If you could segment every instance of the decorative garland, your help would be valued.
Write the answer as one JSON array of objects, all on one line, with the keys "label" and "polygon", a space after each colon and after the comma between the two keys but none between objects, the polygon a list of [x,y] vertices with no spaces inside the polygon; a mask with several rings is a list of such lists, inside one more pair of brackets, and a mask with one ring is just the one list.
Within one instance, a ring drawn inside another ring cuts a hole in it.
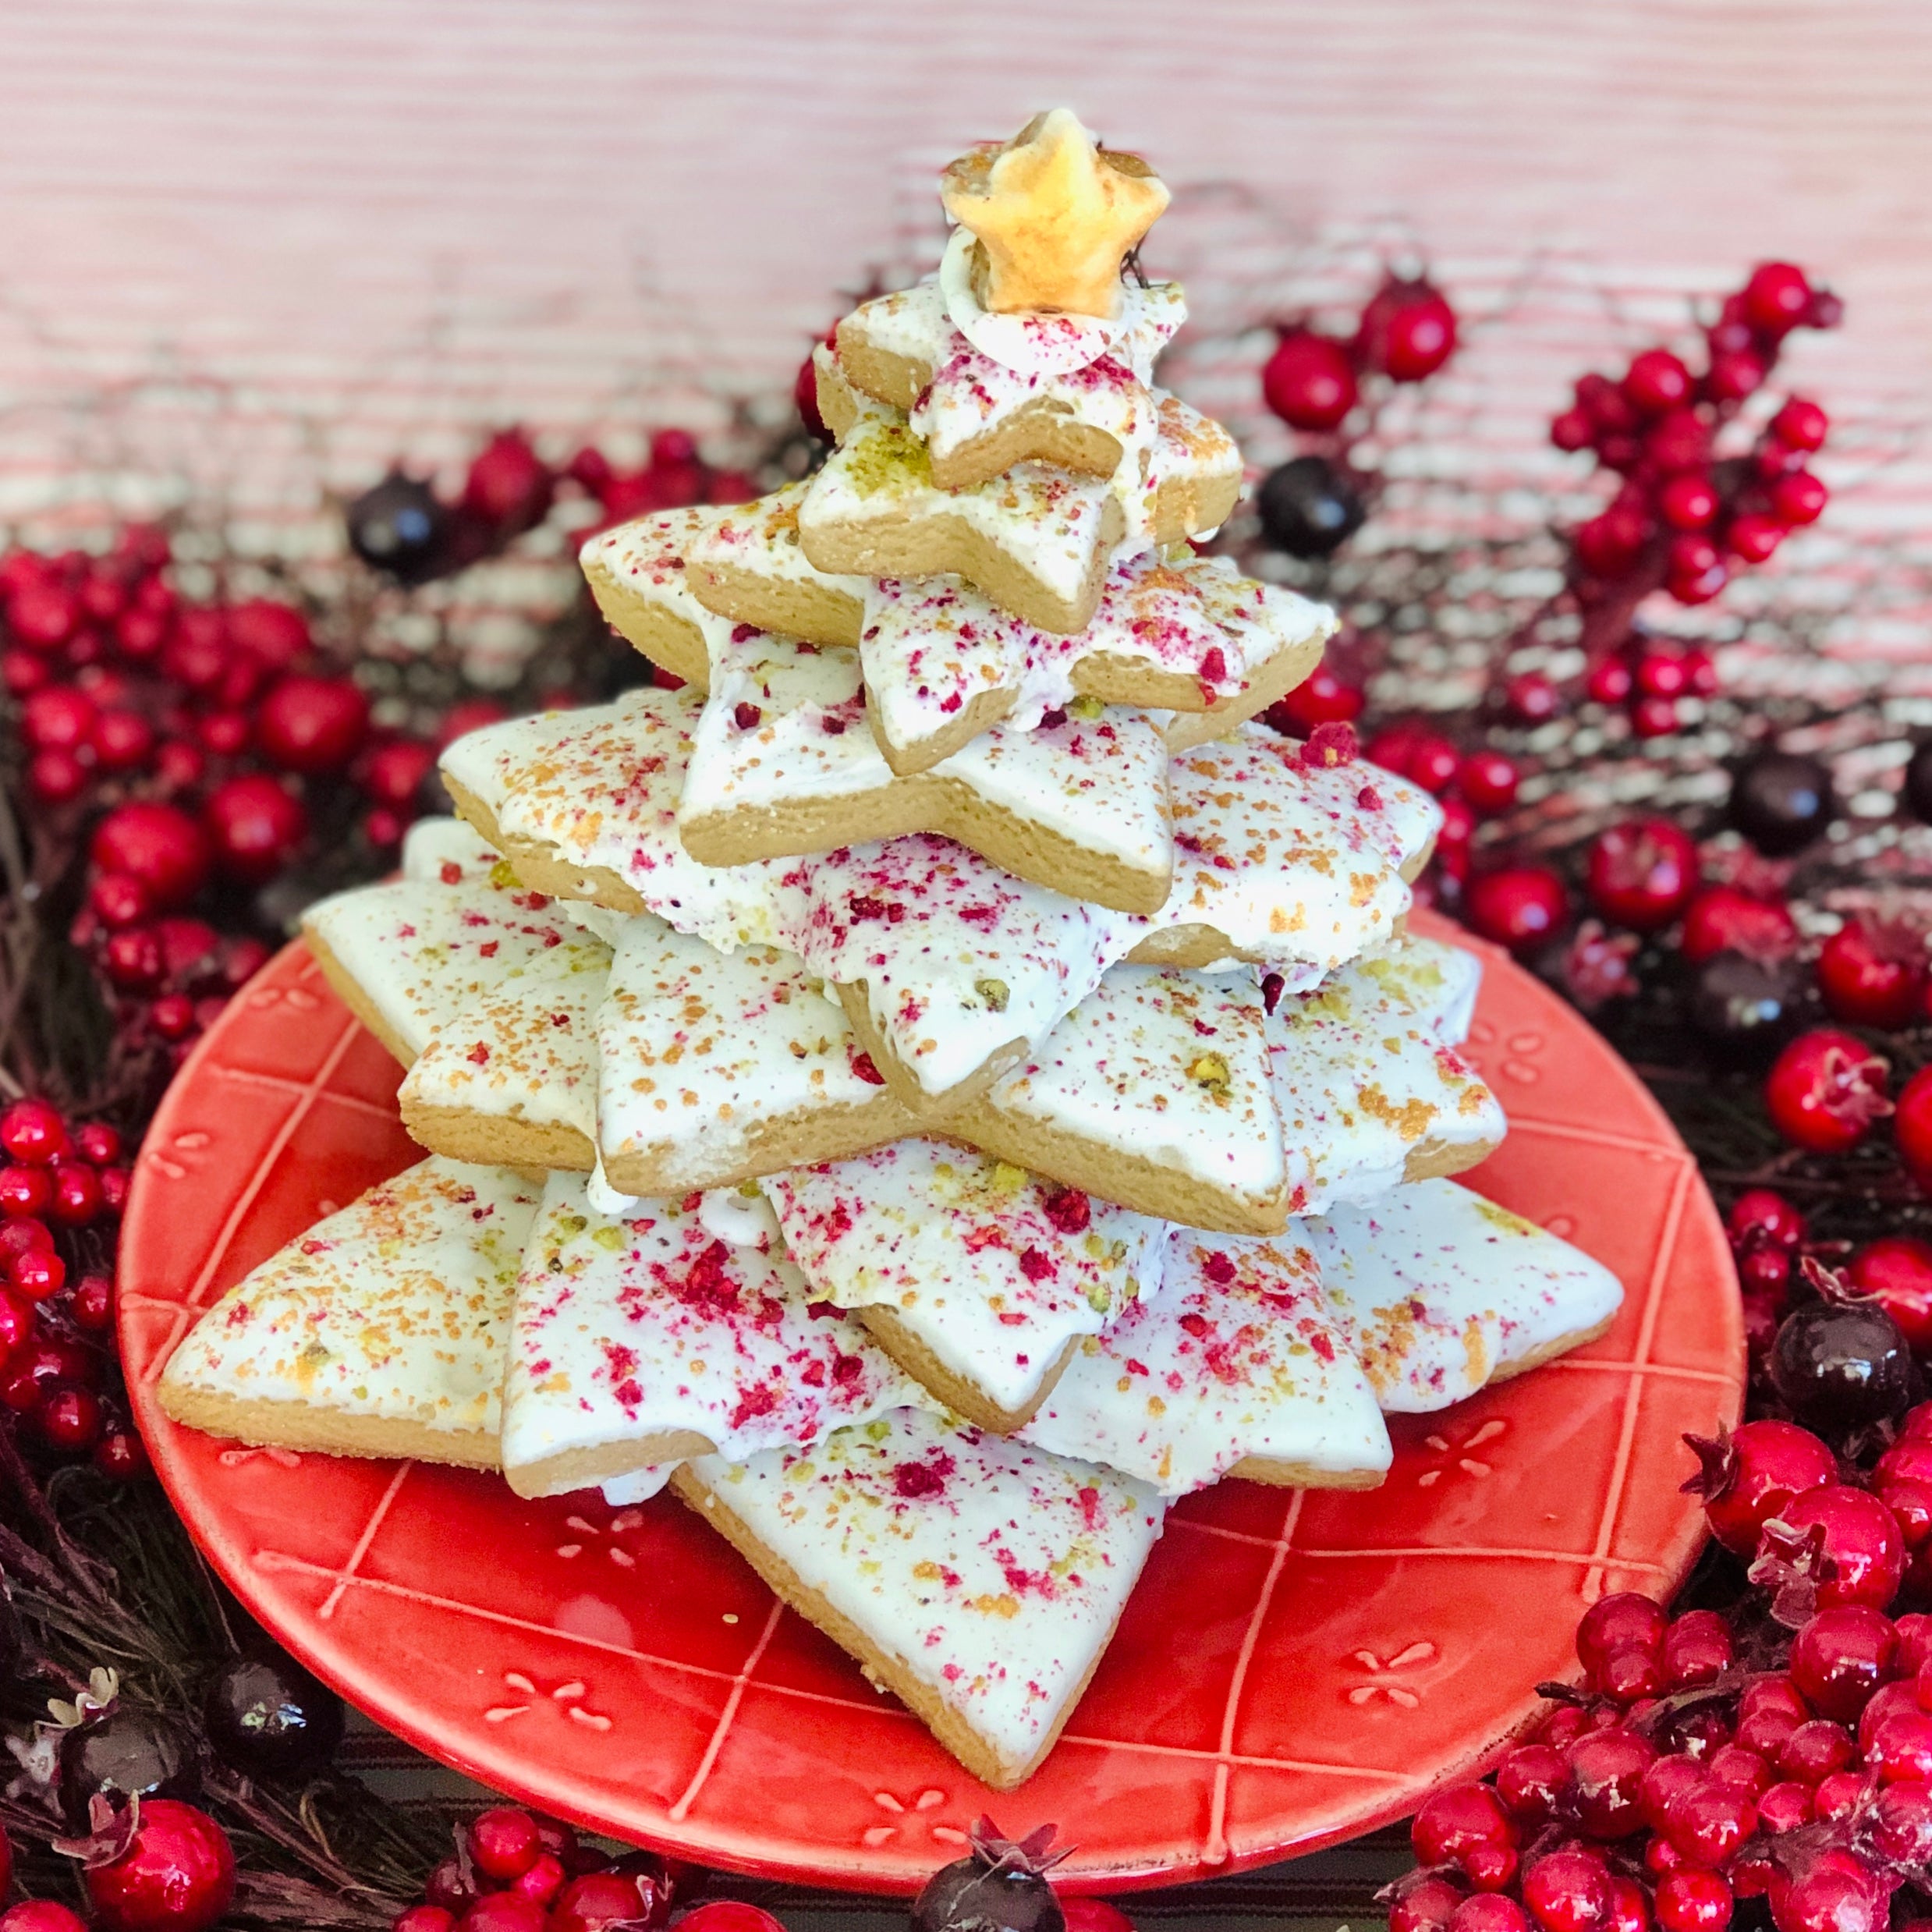
[{"label": "decorative garland", "polygon": [[[1381,494],[1358,452],[1392,386],[1427,379],[1454,351],[1455,314],[1427,279],[1388,280],[1345,340],[1288,318],[1262,376],[1265,400],[1302,439],[1223,541],[1342,609],[1346,627],[1328,664],[1269,718],[1292,733],[1371,724],[1369,751],[1443,796],[1449,821],[1421,893],[1520,955],[1596,1018],[1668,1108],[1725,1204],[1746,1284],[1754,1415],[1810,1423],[1700,1448],[1717,1543],[1675,1622],[1630,1598],[1598,1606],[1579,1634],[1586,1680],[1498,1783],[1432,1799],[1416,1826],[1422,1870],[1393,1901],[1402,1932],[1712,1931],[1761,1896],[1785,1932],[1865,1932],[1926,1878],[1932,1824],[1870,1856],[1874,1819],[1905,1833],[1903,1788],[1932,1777],[1932,1718],[1890,1755],[1848,1730],[1857,1701],[1932,1647],[1923,1618],[1879,1617],[1901,1590],[1932,1589],[1932,1459],[1920,1469],[1916,1349],[1932,1349],[1932,1246],[1916,1239],[1932,1157],[1927,948],[1897,895],[1914,877],[1886,816],[1847,814],[1831,764],[1870,739],[1871,721],[1789,702],[1749,708],[1723,691],[1710,655],[1650,622],[1658,597],[1707,604],[1825,507],[1807,461],[1828,431],[1815,403],[1763,399],[1790,329],[1835,323],[1837,301],[1788,264],[1766,264],[1708,317],[1700,369],[1661,345],[1616,378],[1586,375],[1551,434],[1620,481],[1594,517],[1454,550],[1348,548]],[[689,435],[660,431],[641,470],[621,473],[594,448],[552,467],[516,431],[487,442],[451,501],[398,472],[345,509],[356,573],[334,605],[225,593],[232,560],[207,546],[211,595],[181,594],[174,531],[130,526],[101,555],[0,555],[0,668],[10,700],[0,775],[0,1662],[16,1774],[0,1806],[21,1891],[0,1932],[75,1932],[69,1898],[112,1932],[197,1932],[214,1922],[472,1932],[573,1932],[683,1917],[694,1932],[767,1932],[775,1922],[650,1853],[612,1861],[564,1828],[504,1807],[467,1823],[399,1813],[332,1768],[341,1704],[250,1624],[204,1566],[147,1472],[112,1358],[114,1233],[133,1143],[179,1061],[313,896],[385,871],[411,817],[436,806],[436,752],[464,728],[562,697],[594,700],[650,674],[579,601],[508,691],[476,691],[447,649],[402,665],[354,649],[371,598],[456,574],[556,518],[580,528],[691,502],[740,499],[810,467],[810,409],[751,474],[710,470]],[[1022,1932],[1124,1932],[1118,1911],[1052,1898],[1045,1844],[1009,1845],[989,1826],[919,1905],[920,1932],[980,1922]],[[1476,589],[1505,615],[1480,668],[1481,701],[1452,716],[1366,715],[1365,692],[1417,682],[1442,612]],[[1818,1604],[1863,1604],[1877,1625],[1800,1668]],[[1932,816],[1932,753],[1911,764],[1898,812]],[[1650,1762],[1688,1763],[1676,1795],[1650,1790]],[[1846,1586],[1876,1538],[1887,1583]],[[1880,903],[1863,876],[1882,846],[1893,898]],[[1800,1488],[1859,1499],[1795,1511]]]}]

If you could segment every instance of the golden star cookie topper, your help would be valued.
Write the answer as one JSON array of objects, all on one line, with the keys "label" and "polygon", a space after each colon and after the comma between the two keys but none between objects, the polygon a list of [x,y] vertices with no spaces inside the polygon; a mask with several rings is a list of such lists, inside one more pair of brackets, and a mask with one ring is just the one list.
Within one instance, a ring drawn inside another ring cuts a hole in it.
[{"label": "golden star cookie topper", "polygon": [[992,313],[1051,312],[1111,319],[1117,313],[1122,264],[1168,204],[1169,190],[1140,156],[1104,150],[1069,109],[1057,108],[1036,116],[1010,143],[980,145],[950,164],[941,177],[941,196],[948,212],[977,237],[974,288],[984,308]]}]

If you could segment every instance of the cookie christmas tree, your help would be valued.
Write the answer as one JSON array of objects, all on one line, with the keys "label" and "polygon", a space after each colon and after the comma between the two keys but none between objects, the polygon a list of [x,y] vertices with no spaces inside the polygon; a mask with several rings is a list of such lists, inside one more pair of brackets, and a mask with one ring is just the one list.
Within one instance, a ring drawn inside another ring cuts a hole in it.
[{"label": "cookie christmas tree", "polygon": [[[516,1193],[529,1235],[487,1337],[502,1392],[467,1425],[463,1459],[493,1463],[526,1496],[599,1483],[628,1502],[669,1484],[990,1784],[1015,1784],[1052,1747],[1176,1498],[1222,1479],[1345,1488],[1377,1484],[1391,1460],[1383,1411],[1438,1407],[1602,1331],[1622,1297],[1606,1270],[1449,1182],[1502,1137],[1496,1100],[1456,1051],[1476,990],[1471,956],[1401,931],[1441,814],[1424,792],[1359,759],[1345,730],[1296,746],[1250,721],[1316,664],[1333,614],[1194,551],[1237,501],[1242,466],[1226,432],[1154,384],[1155,359],[1186,317],[1181,290],[1141,275],[1136,250],[1167,198],[1154,174],[1057,111],[947,169],[941,194],[958,226],[935,278],[860,307],[817,356],[821,408],[839,441],[818,473],[748,505],[649,516],[593,539],[583,565],[610,622],[683,686],[485,728],[449,746],[442,771],[466,826],[418,828],[399,881],[324,902],[306,925],[329,977],[409,1070],[400,1104],[435,1171]],[[276,1257],[190,1335],[162,1388],[178,1420],[356,1452],[416,1452],[388,1424],[340,1394],[381,1260],[417,1306],[438,1291],[406,1234],[336,1275]],[[221,1329],[294,1273],[322,1353],[303,1361],[322,1423],[295,1398],[236,1405],[241,1363]],[[504,1168],[549,1171],[541,1199]]]}]

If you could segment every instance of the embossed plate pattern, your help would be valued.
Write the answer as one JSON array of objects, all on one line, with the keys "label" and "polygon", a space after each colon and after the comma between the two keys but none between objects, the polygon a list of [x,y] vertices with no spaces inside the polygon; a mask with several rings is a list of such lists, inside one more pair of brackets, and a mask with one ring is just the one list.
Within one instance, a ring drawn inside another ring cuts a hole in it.
[{"label": "embossed plate pattern", "polygon": [[1014,1833],[1056,1820],[1079,1845],[1066,1876],[1096,1887],[1166,1882],[1306,1851],[1402,1816],[1431,1785],[1476,1767],[1538,1709],[1533,1685],[1574,1669],[1569,1640],[1580,1610],[1604,1590],[1672,1587],[1695,1554],[1701,1530],[1678,1436],[1736,1416],[1742,1348],[1735,1279],[1717,1216],[1688,1154],[1639,1082],[1579,1017],[1501,956],[1491,954],[1470,1051],[1510,1112],[1508,1141],[1472,1179],[1481,1191],[1578,1243],[1616,1270],[1629,1296],[1612,1332],[1578,1354],[1437,1416],[1397,1420],[1394,1469],[1377,1493],[1289,1492],[1228,1482],[1176,1509],[1094,1684],[1044,1769],[1018,1794],[992,1797],[674,1499],[617,1512],[593,1495],[526,1503],[486,1476],[244,1449],[173,1427],[154,1405],[154,1378],[193,1316],[287,1239],[417,1157],[393,1104],[399,1072],[291,946],[229,1008],[173,1085],[140,1156],[122,1253],[122,1341],[136,1413],[165,1484],[203,1547],[253,1611],[293,1650],[384,1724],[476,1778],[580,1822],[745,1871],[848,1887],[906,1891],[957,1852],[983,1809]]}]

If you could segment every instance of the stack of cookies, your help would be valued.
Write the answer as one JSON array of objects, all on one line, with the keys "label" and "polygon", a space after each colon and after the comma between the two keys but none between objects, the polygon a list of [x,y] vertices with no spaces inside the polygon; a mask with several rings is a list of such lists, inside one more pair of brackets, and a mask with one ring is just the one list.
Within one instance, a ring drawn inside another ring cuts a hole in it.
[{"label": "stack of cookies", "polygon": [[1491,1150],[1505,1126],[1494,1097],[1457,1051],[1476,991],[1473,958],[1402,931],[1440,812],[1331,728],[1298,746],[1250,720],[1311,669],[1335,622],[1330,612],[1193,551],[1236,501],[1242,468],[1226,433],[1151,383],[1152,363],[1185,315],[1179,289],[1140,278],[1135,250],[1167,198],[1154,174],[1057,111],[948,168],[942,193],[958,227],[936,279],[859,307],[817,360],[821,407],[839,445],[815,476],[748,505],[651,516],[593,539],[583,567],[610,622],[682,686],[484,728],[448,748],[443,775],[461,817],[417,827],[399,878],[314,907],[306,934],[333,984],[402,1062],[402,1118],[431,1157],[322,1223],[239,1285],[183,1342],[161,1386],[175,1420],[262,1445],[442,1460],[499,1471],[519,1496],[598,1487],[627,1504],[669,1485],[990,1785],[1013,1786],[1044,1757],[1094,1668],[1173,1500],[1221,1480],[1368,1488],[1390,1464],[1385,1411],[1435,1409],[1603,1331],[1622,1297],[1606,1270],[1448,1179]]}]

